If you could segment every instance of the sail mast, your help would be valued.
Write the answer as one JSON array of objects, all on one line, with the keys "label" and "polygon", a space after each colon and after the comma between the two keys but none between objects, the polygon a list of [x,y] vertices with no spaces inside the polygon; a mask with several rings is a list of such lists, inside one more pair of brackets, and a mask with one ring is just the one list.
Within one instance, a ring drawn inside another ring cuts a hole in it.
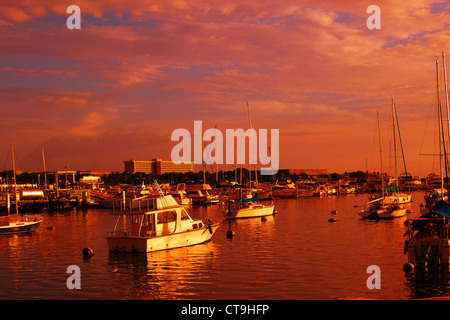
[{"label": "sail mast", "polygon": [[393,130],[394,148],[394,156],[395,170],[395,174],[397,190],[397,197],[399,194],[398,173],[397,163],[397,159],[396,136],[396,132],[395,127],[396,119],[395,106],[394,97],[392,97],[392,104],[393,122]]},{"label": "sail mast", "polygon": [[[252,136],[253,131],[251,118],[250,111],[249,103],[247,102],[246,101],[248,111],[248,115],[250,128],[250,139],[249,153],[249,166],[250,186],[251,188],[251,171],[250,158],[251,146],[253,146],[253,140]],[[258,188],[258,181],[256,168],[256,164],[254,165],[255,171],[255,178],[256,188]]]},{"label": "sail mast", "polygon": [[436,61],[436,80],[438,109],[439,132],[439,146],[440,162],[441,184],[441,194],[443,198],[444,196],[444,180],[443,175],[444,171],[443,146],[444,141],[443,140],[443,128],[442,111],[440,99],[439,75],[439,63],[437,59]]},{"label": "sail mast", "polygon": [[444,51],[442,51],[443,70],[444,76],[444,83],[445,95],[447,111],[447,118],[449,129],[449,141],[450,139],[450,111],[448,94],[448,90],[447,77],[446,68]]},{"label": "sail mast", "polygon": [[15,161],[15,157],[14,146],[12,142],[11,143],[11,149],[12,157],[13,171],[14,189],[15,204],[16,214],[18,214],[18,205],[17,189],[16,174]]},{"label": "sail mast", "polygon": [[43,163],[44,175],[44,188],[47,188],[47,182],[46,169],[46,165],[44,151],[44,147],[42,147],[41,150]]},{"label": "sail mast", "polygon": [[381,175],[381,179],[382,191],[383,205],[384,203],[384,177],[383,173],[382,156],[382,150],[381,141],[381,137],[380,122],[379,113],[377,110],[377,119],[378,125],[379,139],[380,157]]}]

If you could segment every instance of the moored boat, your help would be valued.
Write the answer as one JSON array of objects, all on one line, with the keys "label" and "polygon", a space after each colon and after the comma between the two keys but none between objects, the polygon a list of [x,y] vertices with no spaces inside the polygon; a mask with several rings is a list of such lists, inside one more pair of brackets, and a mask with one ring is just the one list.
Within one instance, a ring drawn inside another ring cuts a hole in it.
[{"label": "moored boat", "polygon": [[274,206],[273,202],[270,204],[262,204],[259,200],[258,193],[253,198],[231,201],[228,202],[228,206],[226,214],[229,219],[251,218],[268,216],[274,214]]},{"label": "moored boat", "polygon": [[26,221],[25,219],[25,221],[3,222],[0,223],[0,235],[11,234],[24,233],[31,232],[35,231],[40,224],[41,224],[42,220],[30,221]]},{"label": "moored boat", "polygon": [[407,230],[405,234],[407,238],[405,241],[404,252],[408,257],[408,262],[416,266],[428,266],[432,264],[450,264],[450,226],[449,222],[450,216],[450,205],[441,199],[436,205],[431,208],[428,212],[416,219],[411,219],[407,221]]},{"label": "moored boat", "polygon": [[[219,223],[214,224],[209,222],[205,223],[201,220],[196,220],[192,219],[184,207],[180,206],[171,195],[162,195],[153,197],[151,205],[152,210],[148,211],[134,212],[120,212],[112,213],[119,216],[114,229],[106,239],[108,244],[109,251],[120,252],[148,252],[171,249],[199,244],[210,240],[219,226]],[[118,224],[121,217],[126,221],[125,219],[131,220],[131,226],[128,230],[129,223],[125,222],[122,230],[117,229]]]}]

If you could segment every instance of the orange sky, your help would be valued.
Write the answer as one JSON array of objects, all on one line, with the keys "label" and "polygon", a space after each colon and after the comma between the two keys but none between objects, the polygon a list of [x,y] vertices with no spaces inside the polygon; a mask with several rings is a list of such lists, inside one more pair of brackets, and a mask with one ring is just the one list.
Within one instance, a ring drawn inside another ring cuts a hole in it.
[{"label": "orange sky", "polygon": [[[391,97],[395,97],[408,170],[420,177],[437,170],[436,157],[420,155],[436,152],[436,94],[435,61],[444,49],[450,57],[449,2],[417,1],[310,1],[306,0],[260,1],[144,1],[107,0],[57,1],[2,0],[0,11],[0,156],[4,165],[0,170],[11,169],[11,162],[8,157],[9,143],[14,141],[20,170],[42,170],[41,147],[44,147],[48,170],[123,170],[123,161],[132,158],[138,160],[160,157],[168,159],[175,143],[170,140],[172,131],[180,127],[193,131],[193,120],[202,120],[204,129],[217,127],[222,130],[248,127],[246,100],[251,105],[253,127],[280,130],[280,168],[324,168],[331,172],[366,170],[379,170],[379,152],[376,127],[376,111],[380,110],[385,168],[393,173]],[[366,9],[371,3],[381,7],[381,30],[368,30]],[[81,30],[68,30],[66,8],[73,4],[81,7]]]}]

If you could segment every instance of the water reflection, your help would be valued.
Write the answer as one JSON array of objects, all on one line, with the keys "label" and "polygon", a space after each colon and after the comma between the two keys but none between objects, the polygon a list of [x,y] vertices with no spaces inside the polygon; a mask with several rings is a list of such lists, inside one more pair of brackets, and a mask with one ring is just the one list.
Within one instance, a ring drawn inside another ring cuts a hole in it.
[{"label": "water reflection", "polygon": [[[0,299],[176,299],[331,299],[350,296],[383,299],[411,299],[449,295],[450,279],[447,268],[426,271],[418,269],[406,275],[401,268],[407,259],[403,252],[406,219],[417,217],[424,194],[419,192],[413,195],[412,212],[401,218],[389,220],[363,220],[359,218],[355,204],[365,203],[367,195],[354,195],[324,198],[285,199],[276,201],[277,214],[262,219],[225,220],[219,205],[187,208],[193,218],[209,218],[222,223],[211,241],[202,245],[144,254],[109,254],[105,237],[114,227],[116,220],[108,210],[90,209],[85,213],[73,212],[43,214],[44,222],[34,234],[3,236],[0,245],[0,284]],[[73,264],[80,265],[82,274],[82,290],[76,291],[66,289],[66,267]],[[369,290],[365,284],[368,277],[366,270],[369,265],[378,265],[381,269],[382,290]],[[81,253],[84,247],[91,247],[96,255],[88,262],[83,261]],[[231,229],[236,235],[230,239],[225,235]],[[337,217],[337,222],[328,222],[329,217]]]},{"label": "water reflection", "polygon": [[410,289],[410,299],[417,299],[447,296],[450,292],[450,270],[448,265],[442,265],[430,268],[416,268],[413,272],[405,274],[405,285]]},{"label": "water reflection", "polygon": [[208,274],[214,265],[215,254],[218,252],[217,246],[210,242],[209,243],[188,247],[149,253],[110,253],[108,257],[108,271],[111,272],[113,279],[113,289],[118,296],[125,294],[124,299],[175,299],[182,296],[185,300],[190,295],[193,299],[195,295],[194,285],[198,286],[201,283],[206,286],[214,280],[209,279]]}]

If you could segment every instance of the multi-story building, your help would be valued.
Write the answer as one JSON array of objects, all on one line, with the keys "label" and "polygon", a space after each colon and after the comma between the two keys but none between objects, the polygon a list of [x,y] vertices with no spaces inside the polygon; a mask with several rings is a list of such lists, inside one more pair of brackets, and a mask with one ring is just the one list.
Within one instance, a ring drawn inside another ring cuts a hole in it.
[{"label": "multi-story building", "polygon": [[161,159],[157,158],[149,161],[145,160],[134,160],[124,161],[125,172],[134,173],[140,172],[148,174],[153,174],[160,175],[166,173],[183,173],[193,171],[193,163],[180,163],[178,164],[171,161],[165,161]]}]

